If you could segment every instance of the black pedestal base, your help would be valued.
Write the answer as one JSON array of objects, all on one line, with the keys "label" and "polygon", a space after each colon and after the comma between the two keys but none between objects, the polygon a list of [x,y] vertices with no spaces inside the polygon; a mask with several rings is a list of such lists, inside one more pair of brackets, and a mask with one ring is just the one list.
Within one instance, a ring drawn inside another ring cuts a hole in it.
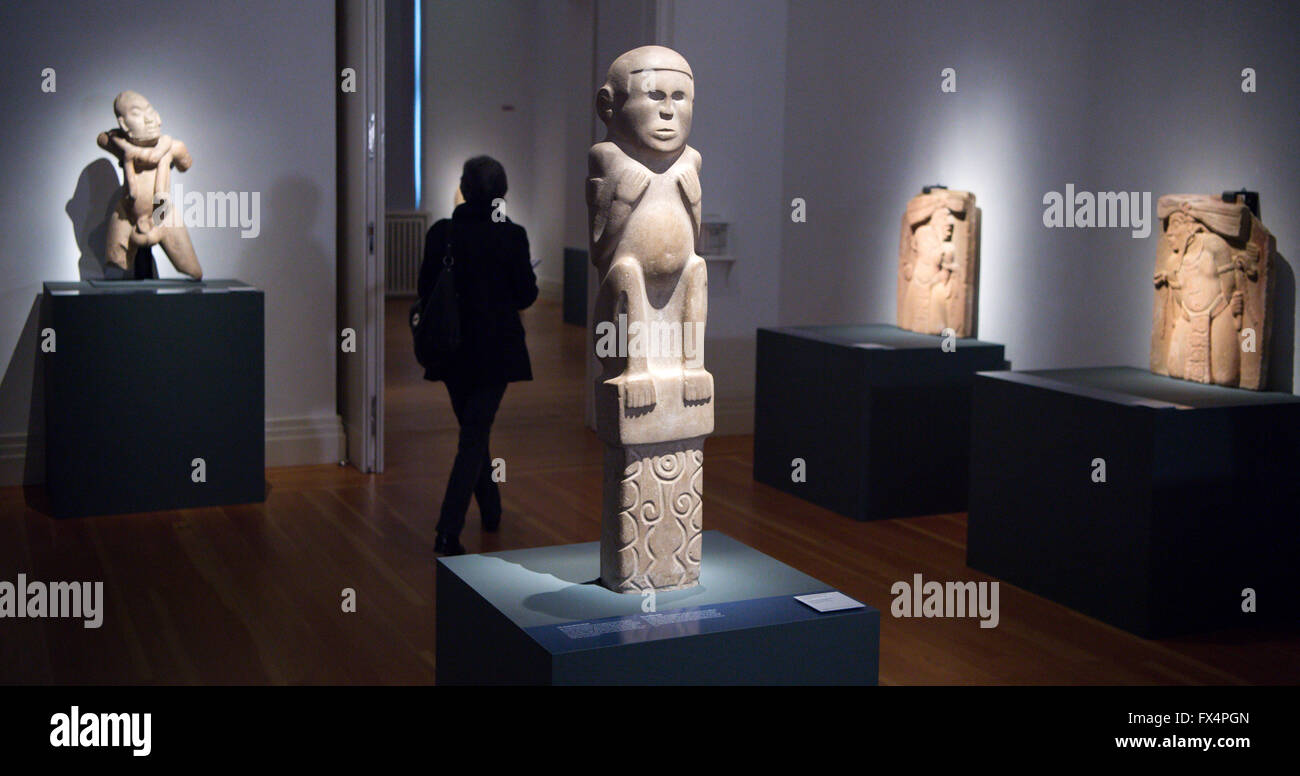
[{"label": "black pedestal base", "polygon": [[693,588],[657,594],[651,603],[644,595],[615,593],[599,585],[599,544],[591,543],[444,558],[437,562],[437,680],[438,684],[645,685],[668,684],[876,684],[878,676],[879,612],[869,607],[819,614],[792,596],[828,591],[827,586],[716,531],[704,532],[700,583]]},{"label": "black pedestal base", "polygon": [[[972,339],[955,340],[955,350],[944,352],[942,337],[912,333],[889,325],[795,327],[758,330],[754,446],[754,478],[759,481],[846,516],[866,520],[964,511],[966,506],[969,438],[969,401],[971,380],[977,371],[1005,368],[1004,346]],[[794,459],[803,460],[805,481],[795,481]]]},{"label": "black pedestal base", "polygon": [[[1288,394],[1264,393],[1194,384],[1131,368],[1106,368],[981,374],[975,382],[967,559],[972,567],[1139,635],[1151,637],[1296,617],[1300,581],[1300,398]],[[1257,612],[1242,612],[1245,588],[1255,590]],[[1096,479],[1104,461],[1105,482]]]},{"label": "black pedestal base", "polygon": [[58,517],[134,512],[260,501],[265,498],[264,459],[264,294],[238,281],[120,281],[116,282],[46,283],[42,303],[42,328],[53,332],[55,350],[42,353],[46,420],[46,491],[51,512]]}]

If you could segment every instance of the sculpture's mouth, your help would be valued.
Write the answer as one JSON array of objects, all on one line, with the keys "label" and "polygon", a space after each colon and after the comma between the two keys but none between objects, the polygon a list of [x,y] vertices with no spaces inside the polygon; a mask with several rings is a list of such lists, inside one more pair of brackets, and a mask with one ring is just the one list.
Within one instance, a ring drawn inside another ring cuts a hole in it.
[{"label": "sculpture's mouth", "polygon": [[676,130],[669,128],[654,129],[652,133],[655,137],[662,140],[666,140],[674,138],[677,136]]}]

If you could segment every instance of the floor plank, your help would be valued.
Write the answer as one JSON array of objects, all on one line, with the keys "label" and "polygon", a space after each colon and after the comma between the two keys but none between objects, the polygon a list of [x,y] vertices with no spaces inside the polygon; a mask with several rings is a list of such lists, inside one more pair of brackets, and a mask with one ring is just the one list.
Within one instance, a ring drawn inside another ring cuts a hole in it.
[{"label": "floor plank", "polygon": [[[103,627],[93,630],[69,620],[0,620],[0,683],[431,683],[434,679],[434,524],[456,442],[456,427],[443,386],[423,381],[409,353],[404,301],[392,300],[388,308],[387,472],[372,477],[335,465],[267,470],[271,493],[263,504],[57,521],[28,505],[37,500],[20,488],[0,489],[0,580],[102,580],[106,599]],[[999,627],[981,630],[975,620],[897,619],[889,615],[892,583],[919,573],[932,580],[990,580],[964,565],[965,516],[953,514],[859,524],[752,481],[752,438],[716,437],[706,440],[705,523],[882,610],[881,684],[1300,684],[1300,630],[1246,630],[1146,641],[1003,583]],[[602,445],[581,421],[585,331],[561,324],[558,304],[538,303],[525,317],[536,381],[510,386],[493,434],[492,453],[506,460],[501,533],[482,534],[473,506],[462,541],[474,552],[598,540]],[[340,609],[343,588],[357,591],[357,613]]]}]

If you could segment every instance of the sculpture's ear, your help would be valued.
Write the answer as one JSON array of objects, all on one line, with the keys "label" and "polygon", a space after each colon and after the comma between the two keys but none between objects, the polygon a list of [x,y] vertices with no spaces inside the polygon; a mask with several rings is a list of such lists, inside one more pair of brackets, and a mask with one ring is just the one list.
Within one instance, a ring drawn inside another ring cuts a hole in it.
[{"label": "sculpture's ear", "polygon": [[604,85],[598,91],[596,97],[596,108],[597,114],[604,124],[609,125],[612,120],[614,111],[615,101],[613,90],[610,86]]},{"label": "sculpture's ear", "polygon": [[116,116],[119,128],[126,134],[127,128],[123,117],[120,114]]}]

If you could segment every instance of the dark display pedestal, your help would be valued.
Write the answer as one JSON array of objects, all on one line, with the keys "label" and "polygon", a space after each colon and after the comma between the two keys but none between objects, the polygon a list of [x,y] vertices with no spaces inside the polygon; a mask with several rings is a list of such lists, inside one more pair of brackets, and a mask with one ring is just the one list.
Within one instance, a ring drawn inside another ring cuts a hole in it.
[{"label": "dark display pedestal", "polygon": [[438,684],[643,685],[670,684],[876,684],[878,676],[879,612],[870,607],[821,614],[792,597],[830,589],[824,584],[713,530],[704,533],[700,584],[694,588],[657,594],[654,612],[643,611],[645,596],[612,592],[599,584],[599,544],[590,543],[443,558],[437,561],[437,680]]},{"label": "dark display pedestal", "polygon": [[[1300,572],[1300,397],[1196,384],[1126,367],[981,374],[975,381],[967,565],[1146,638],[1296,617]],[[1258,612],[1242,612],[1244,588],[1255,590]],[[1098,458],[1105,462],[1105,482],[1094,481]]]},{"label": "dark display pedestal", "polygon": [[[861,325],[792,327],[758,330],[754,446],[754,478],[759,481],[846,516],[863,520],[965,511],[968,462],[970,386],[975,372],[1005,368],[1004,346],[972,339],[957,339],[955,350],[943,352],[941,337],[908,332],[891,325]],[[806,481],[793,481],[795,458],[804,460]]]},{"label": "dark display pedestal", "polygon": [[589,263],[587,251],[573,248],[564,248],[562,317],[564,323],[582,326],[586,326],[588,302],[587,298]]},{"label": "dark display pedestal", "polygon": [[265,499],[264,460],[264,300],[263,293],[238,281],[182,281],[46,282],[41,306],[42,328],[54,330],[55,351],[43,353],[46,449],[46,491],[51,512],[58,517],[135,512],[260,501]]}]

